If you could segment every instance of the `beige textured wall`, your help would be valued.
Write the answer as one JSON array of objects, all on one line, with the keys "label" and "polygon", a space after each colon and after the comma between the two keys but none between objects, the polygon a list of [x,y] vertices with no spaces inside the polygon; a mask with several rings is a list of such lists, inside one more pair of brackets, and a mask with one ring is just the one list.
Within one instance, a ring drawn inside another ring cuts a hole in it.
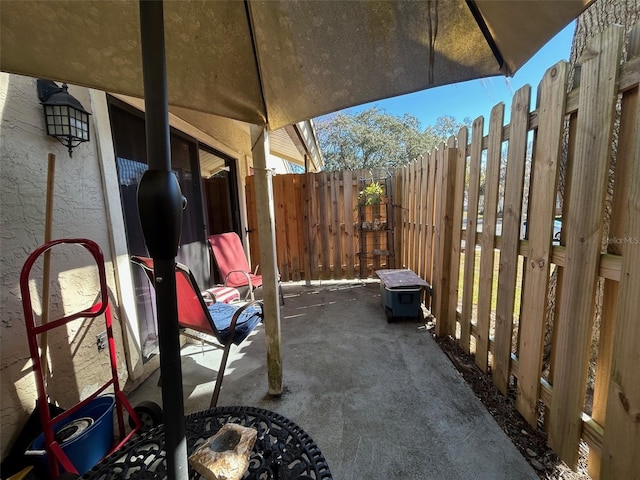
[{"label": "beige textured wall", "polygon": [[[91,142],[80,145],[69,159],[66,148],[45,133],[42,108],[37,97],[36,79],[0,73],[0,445],[0,457],[4,458],[27,418],[34,408],[37,395],[28,346],[19,283],[20,272],[28,255],[44,242],[44,232],[48,152],[56,155],[56,169],[53,238],[85,237],[95,241],[103,251],[113,315],[120,385],[126,392],[136,387],[158,367],[157,355],[143,365],[136,336],[137,322],[131,298],[131,281],[112,142],[105,93],[72,86],[68,89],[93,115],[91,119]],[[53,373],[48,388],[50,398],[68,408],[86,397],[110,378],[108,353],[96,350],[96,335],[104,330],[104,319],[83,323],[76,321],[49,334],[50,358]],[[52,286],[51,319],[84,309],[92,303],[98,292],[97,275],[92,259],[81,247],[54,251],[52,266]],[[251,163],[248,127],[212,116],[203,131],[176,115],[171,115],[172,126],[238,159],[238,181],[243,227],[246,223],[244,185]],[[36,315],[41,315],[42,265],[40,261],[33,270],[31,287]],[[113,258],[118,259],[114,269]],[[119,317],[125,327],[121,329]]]},{"label": "beige textured wall", "polygon": [[[56,170],[53,238],[86,237],[99,244],[104,254],[111,300],[117,298],[110,256],[110,236],[107,226],[102,183],[94,132],[90,132],[93,140],[76,148],[71,159],[62,144],[45,135],[42,108],[37,98],[36,79],[0,73],[0,283],[0,356],[0,415],[1,433],[0,454],[3,458],[35,405],[36,395],[19,288],[19,275],[26,258],[44,239],[44,231],[47,167],[47,154],[51,152],[57,155]],[[67,407],[84,398],[110,377],[107,350],[99,353],[96,346],[96,334],[104,330],[104,320],[100,319],[81,324],[79,320],[56,330],[50,336],[50,356],[53,374],[48,390],[52,399]],[[52,317],[78,311],[91,304],[97,293],[97,274],[91,257],[79,247],[52,255]],[[118,323],[118,307],[112,303],[115,326],[114,333],[118,354],[119,376],[122,384],[127,378],[122,336]],[[91,104],[87,89],[70,86],[70,92],[89,110]],[[38,294],[41,289],[42,272],[40,267],[33,270],[32,290]],[[33,299],[37,315],[41,312],[40,299]]]}]

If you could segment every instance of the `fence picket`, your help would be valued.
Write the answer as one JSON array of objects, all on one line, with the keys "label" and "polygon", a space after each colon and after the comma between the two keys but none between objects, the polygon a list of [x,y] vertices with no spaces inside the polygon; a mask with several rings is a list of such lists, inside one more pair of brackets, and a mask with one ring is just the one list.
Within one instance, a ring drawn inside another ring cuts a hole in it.
[{"label": "fence picket", "polygon": [[354,259],[355,255],[354,218],[354,208],[356,204],[354,200],[354,193],[353,184],[354,180],[352,171],[344,171],[343,174],[344,219],[345,231],[345,249],[344,253],[345,257],[345,269],[346,278],[355,278],[355,263]]},{"label": "fence picket", "polygon": [[341,245],[342,241],[340,215],[340,172],[335,170],[331,175],[330,182],[331,216],[331,225],[330,229],[331,233],[332,254],[332,278],[337,279],[342,278],[342,250]]},{"label": "fence picket", "polygon": [[414,178],[415,188],[415,203],[414,207],[415,211],[414,220],[415,224],[413,241],[414,245],[415,273],[422,277],[423,274],[422,259],[424,256],[421,245],[422,235],[424,228],[421,220],[422,216],[422,200],[424,194],[422,190],[422,176],[423,172],[422,165],[422,158],[418,157],[414,162],[415,174]]},{"label": "fence picket", "polygon": [[310,194],[311,195],[310,183],[315,181],[313,175],[309,173],[301,174],[301,190],[299,199],[302,212],[302,223],[303,244],[301,250],[303,257],[302,263],[304,271],[304,278],[307,285],[309,285],[313,277],[313,267],[312,242],[312,214]]},{"label": "fence picket", "polygon": [[409,226],[407,232],[408,267],[413,270],[416,271],[415,246],[415,235],[414,237],[416,222],[415,223],[416,213],[415,205],[416,197],[416,187],[415,177],[416,167],[415,169],[416,161],[415,159],[409,164],[408,171],[409,184],[408,197],[408,209]]},{"label": "fence picket", "polygon": [[434,279],[433,275],[434,241],[435,232],[434,228],[435,200],[437,194],[436,181],[436,160],[437,150],[435,150],[427,155],[427,171],[428,179],[427,204],[426,237],[425,236],[426,246],[425,279],[428,283],[433,284]]},{"label": "fence picket", "polygon": [[460,342],[463,349],[468,353],[470,352],[471,323],[473,311],[473,293],[474,285],[476,236],[480,181],[480,171],[482,152],[482,144],[484,125],[484,117],[479,117],[473,122],[472,131],[472,140],[470,152],[470,166],[466,224],[464,263],[463,298],[461,317],[461,331]]},{"label": "fence picket", "polygon": [[[635,134],[627,137],[636,141],[630,156],[633,162],[630,166],[628,199],[626,203],[626,222],[625,235],[628,240],[622,244],[622,269],[619,290],[611,373],[611,381],[608,385],[608,397],[606,408],[606,425],[603,442],[601,476],[602,480],[611,480],[622,478],[638,479],[640,474],[640,457],[637,452],[637,448],[640,443],[640,412],[638,408],[640,404],[640,362],[638,356],[638,346],[640,342],[640,321],[637,305],[640,288],[640,249],[638,243],[640,236],[640,162],[640,104],[636,88],[635,97]],[[640,27],[634,31],[636,41],[640,35]]]},{"label": "fence picket", "polygon": [[250,250],[250,264],[253,268],[260,263],[259,246],[259,237],[257,229],[257,218],[255,198],[254,176],[248,176],[246,182],[245,192],[247,208],[247,226],[248,230],[247,237],[249,238]]},{"label": "fence picket", "polygon": [[318,207],[319,229],[319,241],[321,265],[321,278],[325,280],[331,279],[329,234],[328,229],[328,222],[330,219],[328,215],[329,211],[326,199],[330,197],[327,190],[327,178],[328,174],[322,171],[318,176]]},{"label": "fence picket", "polygon": [[403,170],[402,168],[396,168],[394,176],[394,194],[393,215],[394,213],[393,223],[395,232],[394,259],[394,268],[403,268],[405,264],[403,256],[403,226],[404,210],[402,204],[404,193],[403,189],[404,185]]},{"label": "fence picket", "polygon": [[568,69],[564,61],[547,70],[540,85],[539,101],[540,125],[535,139],[531,187],[529,194],[529,214],[527,219],[528,241],[528,250],[525,262],[525,271],[520,322],[520,337],[519,350],[520,366],[518,379],[516,405],[523,417],[533,426],[537,425],[538,417],[538,403],[541,365],[543,332],[549,270],[553,217],[556,202],[555,195],[560,160],[565,101],[565,88]]},{"label": "fence picket", "polygon": [[300,281],[301,277],[301,272],[304,268],[302,241],[303,236],[299,230],[303,226],[299,223],[299,219],[303,217],[302,204],[300,201],[301,195],[301,191],[302,175],[297,174],[295,175],[288,175],[291,179],[293,183],[291,202],[287,205],[287,227],[288,243],[290,246],[291,270],[290,278],[294,281]]},{"label": "fence picket", "polygon": [[460,277],[461,246],[462,238],[462,221],[464,202],[464,186],[466,170],[468,131],[467,127],[464,127],[459,130],[457,138],[457,154],[454,193],[453,217],[452,215],[453,228],[451,246],[452,252],[450,272],[450,281],[449,304],[448,309],[449,315],[453,316],[453,325],[455,333],[459,292],[458,288]]},{"label": "fence picket", "polygon": [[309,202],[310,206],[310,223],[311,241],[309,249],[312,257],[312,278],[316,279],[320,277],[321,254],[320,249],[320,235],[319,231],[320,225],[319,202],[320,193],[319,192],[318,176],[314,175],[308,186],[311,197]]},{"label": "fence picket", "polygon": [[272,186],[274,194],[275,208],[274,207],[276,239],[276,244],[277,264],[282,281],[289,281],[289,256],[287,246],[287,231],[285,227],[287,219],[285,208],[287,201],[285,197],[285,192],[284,183],[288,180],[286,176],[278,176],[272,177]]},{"label": "fence picket", "polygon": [[479,282],[483,286],[484,294],[478,297],[476,351],[475,362],[485,373],[488,368],[489,338],[490,332],[495,253],[494,253],[500,175],[502,132],[504,117],[504,103],[499,103],[491,110],[489,130],[485,180],[482,229],[479,240],[481,248]]},{"label": "fence picket", "polygon": [[521,223],[522,199],[527,149],[528,115],[530,104],[531,86],[525,85],[513,96],[511,114],[503,209],[499,274],[495,329],[495,346],[493,350],[492,381],[505,396],[508,392],[509,369],[511,356],[513,321],[518,260],[518,253]]},{"label": "fence picket", "polygon": [[554,369],[554,391],[550,413],[549,443],[559,456],[570,466],[575,466],[578,458],[578,446],[581,430],[581,414],[583,406],[590,337],[593,323],[595,290],[602,237],[603,215],[615,105],[617,94],[617,82],[622,40],[622,28],[617,26],[611,26],[601,35],[593,38],[582,65],[577,129],[575,162],[573,166],[571,193],[569,200],[569,216],[564,222],[567,227],[567,254],[571,259],[565,268],[563,278],[563,293],[557,325],[558,343],[563,346],[557,353]]},{"label": "fence picket", "polygon": [[453,252],[451,247],[453,239],[454,196],[455,192],[457,150],[455,146],[455,137],[450,137],[447,147],[443,147],[440,157],[441,161],[440,186],[440,206],[437,220],[439,227],[438,244],[436,260],[435,308],[436,324],[436,336],[455,335],[455,311],[449,312],[449,297],[451,286],[451,259]]},{"label": "fence picket", "polygon": [[419,250],[420,255],[418,261],[419,272],[415,272],[425,280],[427,277],[427,247],[428,235],[427,218],[428,188],[428,168],[427,161],[424,155],[420,157],[420,168],[421,174],[419,206],[418,214],[420,227],[419,244],[420,245]]},{"label": "fence picket", "polygon": [[402,203],[403,211],[403,220],[402,224],[403,240],[403,244],[404,248],[401,250],[404,252],[403,265],[407,268],[411,268],[410,261],[409,248],[407,248],[410,228],[410,209],[409,204],[410,192],[409,188],[410,172],[410,166],[408,165],[403,168],[404,189],[403,190],[404,194]]},{"label": "fence picket", "polygon": [[[433,287],[433,294],[434,314],[437,321],[439,317],[440,303],[440,286],[436,284],[438,280],[437,276],[439,273],[437,266],[440,260],[440,251],[443,247],[440,240],[442,235],[440,219],[443,215],[443,196],[444,190],[443,186],[444,160],[444,144],[440,143],[431,156],[434,168],[434,197],[432,224],[433,227],[431,240],[432,244],[431,280],[429,282]],[[436,323],[436,333],[439,337],[445,335],[446,330],[445,319]]]},{"label": "fence picket", "polygon": [[[633,232],[626,232],[626,222],[637,217],[637,209],[635,215],[631,213],[626,203],[634,196],[630,192],[630,185],[638,183],[638,173],[633,173],[633,162],[640,157],[638,150],[633,150],[640,147],[637,137],[640,133],[637,123],[640,119],[638,93],[638,88],[625,92],[622,98],[620,124],[615,172],[615,179],[607,244],[609,253],[620,255],[622,251],[621,244],[617,242],[626,238],[633,238]],[[615,335],[619,289],[619,283],[606,278],[604,286],[599,346],[597,356],[592,414],[593,420],[601,425],[605,425],[605,418],[613,352],[613,339]],[[590,451],[587,465],[590,476],[595,480],[600,478],[601,461],[599,452]],[[627,50],[629,57],[640,56],[640,23],[632,33]],[[618,447],[606,446],[622,459]],[[640,439],[628,439],[629,443],[640,444]],[[640,471],[640,465],[636,465],[635,471]]]}]

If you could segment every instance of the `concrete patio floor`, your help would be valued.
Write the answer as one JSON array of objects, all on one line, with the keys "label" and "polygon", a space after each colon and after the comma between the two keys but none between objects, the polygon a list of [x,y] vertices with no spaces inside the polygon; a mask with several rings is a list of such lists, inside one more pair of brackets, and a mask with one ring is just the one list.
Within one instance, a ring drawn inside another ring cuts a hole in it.
[{"label": "concrete patio floor", "polygon": [[[311,435],[322,451],[336,480],[443,479],[534,480],[538,477],[474,394],[427,331],[413,320],[387,323],[381,304],[378,281],[315,282],[309,287],[301,283],[284,283],[285,302],[281,312],[282,352],[285,391],[280,398],[267,396],[265,330],[261,325],[240,348],[232,347],[219,404],[256,406],[277,412],[293,420]],[[190,413],[208,408],[221,352],[213,347],[189,344],[183,348],[182,360],[185,412]],[[161,403],[161,390],[157,385],[159,370],[127,397],[134,406],[143,399]]]}]

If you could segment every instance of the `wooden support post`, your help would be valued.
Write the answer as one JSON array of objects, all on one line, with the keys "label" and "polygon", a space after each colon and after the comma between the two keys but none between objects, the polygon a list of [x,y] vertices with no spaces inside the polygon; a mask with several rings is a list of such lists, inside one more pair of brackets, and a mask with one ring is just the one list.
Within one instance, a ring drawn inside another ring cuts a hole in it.
[{"label": "wooden support post", "polygon": [[519,358],[521,358],[516,395],[516,407],[531,426],[537,426],[538,418],[538,403],[542,356],[544,322],[551,253],[553,218],[555,210],[555,196],[562,145],[562,134],[566,97],[565,93],[568,68],[567,62],[561,62],[547,70],[540,85],[540,92],[538,98],[540,121],[535,143],[535,149],[531,174],[532,178],[529,196],[528,237],[528,250],[524,268],[525,278],[523,288],[520,323]]},{"label": "wooden support post", "polygon": [[502,246],[500,256],[495,332],[495,346],[493,352],[492,377],[494,384],[505,396],[508,392],[509,370],[511,354],[516,283],[518,264],[518,252],[521,227],[522,200],[527,148],[528,118],[531,88],[528,84],[517,91],[513,98],[510,125],[502,225]]},{"label": "wooden support post", "polygon": [[268,393],[272,395],[281,395],[283,390],[283,375],[281,353],[280,313],[278,290],[278,280],[276,264],[275,228],[274,219],[274,201],[271,177],[266,167],[266,156],[269,149],[268,134],[264,128],[256,126],[251,126],[252,153],[255,175],[255,189],[258,231],[260,239],[260,262],[263,279],[264,311],[264,320],[266,339],[267,359]]},{"label": "wooden support post", "polygon": [[558,351],[554,371],[554,391],[550,413],[549,444],[569,466],[574,467],[577,463],[588,359],[594,314],[594,301],[601,249],[604,206],[612,136],[623,31],[620,26],[611,25],[602,35],[595,37],[586,49],[582,60],[575,157],[572,174],[568,216],[563,223],[566,227],[567,266],[564,271],[562,286],[562,296],[557,324]]}]

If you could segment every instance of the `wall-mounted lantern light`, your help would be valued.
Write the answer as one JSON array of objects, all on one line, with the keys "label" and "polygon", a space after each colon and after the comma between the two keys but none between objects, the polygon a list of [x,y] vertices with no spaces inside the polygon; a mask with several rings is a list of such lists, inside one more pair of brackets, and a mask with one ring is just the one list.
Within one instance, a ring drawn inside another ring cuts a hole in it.
[{"label": "wall-mounted lantern light", "polygon": [[77,99],[70,95],[66,83],[61,87],[51,80],[37,79],[37,86],[38,96],[43,106],[47,134],[56,138],[69,149],[68,150],[71,158],[73,149],[81,143],[89,141],[89,117],[90,113],[86,111]]}]

